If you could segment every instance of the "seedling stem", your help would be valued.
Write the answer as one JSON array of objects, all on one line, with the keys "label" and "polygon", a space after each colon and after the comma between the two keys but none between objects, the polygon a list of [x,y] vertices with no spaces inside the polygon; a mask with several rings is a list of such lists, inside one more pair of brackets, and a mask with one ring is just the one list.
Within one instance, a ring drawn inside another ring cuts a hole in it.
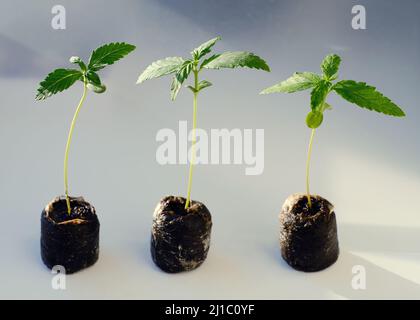
[{"label": "seedling stem", "polygon": [[307,156],[306,171],[306,191],[307,195],[308,203],[309,208],[313,207],[312,206],[310,194],[309,183],[309,174],[311,155],[312,151],[313,139],[314,139],[315,129],[312,129],[311,132],[308,150]]},{"label": "seedling stem", "polygon": [[186,201],[185,208],[186,210],[189,206],[191,198],[192,178],[193,172],[193,168],[195,161],[195,151],[196,137],[197,115],[197,107],[198,85],[198,75],[197,64],[195,64],[194,67],[193,71],[194,75],[194,87],[195,91],[193,93],[193,122],[192,135],[191,158],[189,172],[188,186],[187,193],[187,199]]},{"label": "seedling stem", "polygon": [[68,135],[65,152],[64,163],[64,181],[66,201],[67,207],[67,211],[69,215],[71,214],[71,210],[69,197],[68,178],[68,161],[70,145],[71,144],[74,127],[79,113],[84,101],[86,97],[87,89],[87,81],[85,76],[83,76],[83,94],[76,109],[75,113],[72,120]]}]

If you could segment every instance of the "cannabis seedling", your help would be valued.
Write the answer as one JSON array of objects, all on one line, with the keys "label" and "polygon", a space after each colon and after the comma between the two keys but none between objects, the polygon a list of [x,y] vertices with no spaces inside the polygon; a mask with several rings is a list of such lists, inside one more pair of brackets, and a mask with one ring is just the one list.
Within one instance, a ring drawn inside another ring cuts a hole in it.
[{"label": "cannabis seedling", "polygon": [[227,52],[220,54],[214,54],[204,59],[211,51],[216,42],[222,38],[216,37],[195,48],[191,53],[191,58],[185,59],[181,57],[168,57],[164,59],[156,61],[149,65],[139,77],[137,81],[138,84],[150,79],[157,78],[165,75],[174,74],[171,85],[171,100],[175,100],[178,93],[183,84],[187,79],[191,72],[194,74],[194,84],[187,87],[193,92],[193,117],[192,140],[187,196],[185,207],[187,209],[191,200],[191,194],[193,167],[195,160],[195,151],[197,119],[197,96],[200,91],[212,85],[209,81],[203,80],[199,81],[199,73],[204,69],[212,69],[229,68],[246,67],[270,71],[269,67],[264,60],[252,53],[240,51],[234,52]]},{"label": "cannabis seedling", "polygon": [[71,211],[69,196],[68,179],[68,156],[74,128],[79,112],[86,97],[87,89],[97,93],[103,93],[107,88],[103,85],[97,72],[108,65],[111,65],[122,58],[135,49],[135,46],[127,43],[110,43],[102,46],[93,51],[87,65],[78,57],[74,56],[69,59],[70,62],[79,66],[79,69],[65,69],[63,68],[57,69],[47,75],[47,77],[41,82],[36,95],[36,100],[43,100],[70,87],[79,80],[83,83],[83,94],[78,104],[73,118],[71,124],[65,149],[64,166],[64,183],[68,215]]},{"label": "cannabis seedling", "polygon": [[306,124],[311,130],[310,140],[307,154],[306,173],[306,191],[308,202],[308,206],[312,207],[309,188],[309,167],[315,130],[322,124],[324,111],[331,109],[331,107],[326,101],[328,94],[334,91],[344,99],[363,108],[392,116],[401,117],[405,116],[404,111],[389,99],[379,92],[372,86],[368,85],[364,82],[358,82],[350,80],[344,80],[333,83],[338,77],[338,72],[341,60],[339,56],[334,54],[330,54],[325,57],[321,65],[322,75],[310,72],[296,72],[291,77],[284,81],[263,90],[260,94],[278,93],[292,93],[312,88],[310,105],[311,109],[306,118]]}]

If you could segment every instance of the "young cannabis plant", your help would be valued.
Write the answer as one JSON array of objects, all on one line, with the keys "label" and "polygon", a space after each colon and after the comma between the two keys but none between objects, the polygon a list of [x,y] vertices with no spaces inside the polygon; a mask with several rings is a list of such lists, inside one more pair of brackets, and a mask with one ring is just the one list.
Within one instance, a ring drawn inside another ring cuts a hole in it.
[{"label": "young cannabis plant", "polygon": [[68,215],[71,211],[69,196],[68,179],[68,156],[74,128],[79,112],[86,97],[87,89],[97,93],[103,93],[107,88],[103,85],[97,72],[108,65],[111,65],[122,58],[135,49],[135,46],[127,43],[110,43],[100,47],[93,51],[87,65],[78,57],[74,56],[69,59],[70,62],[79,66],[79,69],[65,69],[63,68],[57,69],[47,75],[47,77],[41,82],[36,95],[36,100],[43,100],[70,87],[79,80],[83,83],[83,93],[78,105],[71,123],[65,150],[64,165],[64,183]]},{"label": "young cannabis plant", "polygon": [[333,83],[338,77],[338,72],[341,60],[340,56],[331,54],[325,57],[321,65],[322,75],[310,72],[297,72],[286,80],[263,90],[260,94],[278,93],[292,93],[312,88],[310,105],[311,109],[306,118],[306,124],[311,130],[310,140],[308,150],[306,168],[306,190],[309,207],[312,207],[309,188],[309,166],[315,129],[322,125],[324,111],[332,109],[326,101],[328,94],[334,91],[344,99],[363,108],[392,116],[401,117],[405,116],[403,110],[373,87],[363,82],[358,82],[351,80],[344,80]]},{"label": "young cannabis plant", "polygon": [[191,194],[193,167],[195,160],[195,151],[197,119],[197,97],[200,91],[212,85],[209,81],[203,80],[199,81],[199,73],[204,69],[215,69],[245,67],[270,71],[269,67],[264,60],[252,53],[240,51],[234,52],[227,52],[219,54],[214,54],[206,58],[217,41],[222,38],[216,37],[195,48],[191,53],[191,58],[171,57],[156,61],[147,67],[139,77],[137,81],[138,84],[150,79],[157,78],[166,75],[173,74],[171,86],[171,99],[175,100],[177,95],[183,84],[192,72],[194,78],[193,85],[187,86],[193,92],[193,117],[192,140],[187,196],[185,207],[187,209],[191,200]]}]

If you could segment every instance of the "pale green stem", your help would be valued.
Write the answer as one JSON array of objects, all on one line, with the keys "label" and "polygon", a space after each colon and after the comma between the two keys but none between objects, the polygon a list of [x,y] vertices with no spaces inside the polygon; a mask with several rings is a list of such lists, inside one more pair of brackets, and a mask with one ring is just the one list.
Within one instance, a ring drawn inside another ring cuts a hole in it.
[{"label": "pale green stem", "polygon": [[309,184],[309,177],[310,163],[312,150],[313,140],[315,132],[315,129],[312,129],[311,132],[310,140],[308,150],[307,156],[306,171],[306,191],[308,202],[308,206],[311,207],[312,205],[310,193]]},{"label": "pale green stem", "polygon": [[83,94],[76,109],[75,113],[72,120],[68,135],[66,147],[65,151],[64,164],[64,178],[65,194],[66,198],[67,210],[68,214],[71,214],[71,210],[69,197],[68,178],[68,161],[70,144],[71,144],[74,127],[80,110],[83,103],[86,97],[87,87],[87,83],[85,78],[83,79],[84,85]]},{"label": "pale green stem", "polygon": [[[313,141],[315,132],[315,128],[314,127],[311,131],[310,139],[308,149],[307,155],[306,172],[306,194],[309,208],[313,207],[312,206],[309,184],[309,180],[310,162],[311,158]],[[321,101],[320,106],[324,107],[325,102],[330,91],[331,91],[331,87],[327,92],[323,98],[322,103]],[[324,109],[322,109],[323,113]]]},{"label": "pale green stem", "polygon": [[185,206],[186,210],[189,206],[191,199],[192,178],[193,174],[193,169],[195,161],[195,151],[196,137],[197,115],[197,99],[198,91],[197,93],[198,87],[198,72],[196,68],[195,67],[193,71],[194,73],[194,89],[197,91],[194,91],[193,96],[193,121],[192,136],[191,157],[190,161],[189,174],[187,194],[187,198]]},{"label": "pale green stem", "polygon": [[311,138],[309,139],[308,156],[308,157],[306,161],[306,196],[308,199],[308,205],[310,209],[312,207],[311,194],[309,191],[309,164],[311,161],[312,149],[312,145],[314,141],[315,129],[312,129],[311,132]]}]

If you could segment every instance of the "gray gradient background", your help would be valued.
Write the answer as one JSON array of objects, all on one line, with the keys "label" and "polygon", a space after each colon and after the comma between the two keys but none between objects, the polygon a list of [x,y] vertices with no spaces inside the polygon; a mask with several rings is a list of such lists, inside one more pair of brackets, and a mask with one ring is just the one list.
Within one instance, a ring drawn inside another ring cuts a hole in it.
[{"label": "gray gradient background", "polygon": [[[420,2],[415,0],[394,1],[390,0],[212,1],[44,1],[2,0],[0,6],[0,144],[1,148],[0,177],[0,298],[162,298],[166,299],[223,298],[283,299],[288,298],[420,298],[420,171],[419,130]],[[212,212],[214,221],[211,249],[206,263],[196,271],[174,275],[163,274],[153,264],[148,253],[152,211],[161,197],[168,194],[186,195],[187,166],[160,166],[155,160],[157,130],[165,127],[177,129],[178,121],[191,119],[192,99],[189,91],[183,90],[174,104],[169,99],[170,78],[154,80],[139,86],[134,85],[139,73],[152,61],[167,56],[189,54],[190,49],[216,35],[223,37],[214,50],[251,50],[265,58],[271,67],[271,73],[248,70],[206,71],[203,76],[215,84],[199,96],[199,127],[204,128],[265,128],[265,172],[259,176],[244,176],[245,166],[199,166],[194,172],[193,198],[204,202]],[[316,134],[312,166],[312,190],[328,198],[336,206],[342,255],[336,264],[323,272],[308,274],[293,271],[280,258],[278,243],[278,214],[285,198],[291,193],[303,191],[305,158],[309,132],[304,123],[309,101],[309,94],[258,96],[259,90],[275,83],[296,71],[317,71],[321,59],[330,51],[342,55],[341,78],[365,81],[375,86],[404,108],[406,119],[396,119],[359,109],[333,95],[329,100],[334,108]],[[138,46],[135,53],[101,73],[108,90],[104,95],[89,94],[77,124],[70,156],[70,187],[73,195],[82,195],[96,207],[101,223],[101,255],[96,266],[67,278],[67,291],[51,290],[51,275],[39,258],[39,221],[42,208],[54,197],[62,193],[62,167],[64,146],[71,118],[82,90],[80,84],[43,102],[34,102],[34,95],[38,84],[52,68],[67,66],[71,54],[87,58],[92,48],[110,41],[128,41]],[[367,7],[367,31],[354,31],[351,27],[351,7],[361,3]],[[67,10],[67,30],[59,31],[51,29],[51,7],[61,3]],[[367,272],[367,291],[356,291],[351,288],[352,265],[365,265]]]}]

